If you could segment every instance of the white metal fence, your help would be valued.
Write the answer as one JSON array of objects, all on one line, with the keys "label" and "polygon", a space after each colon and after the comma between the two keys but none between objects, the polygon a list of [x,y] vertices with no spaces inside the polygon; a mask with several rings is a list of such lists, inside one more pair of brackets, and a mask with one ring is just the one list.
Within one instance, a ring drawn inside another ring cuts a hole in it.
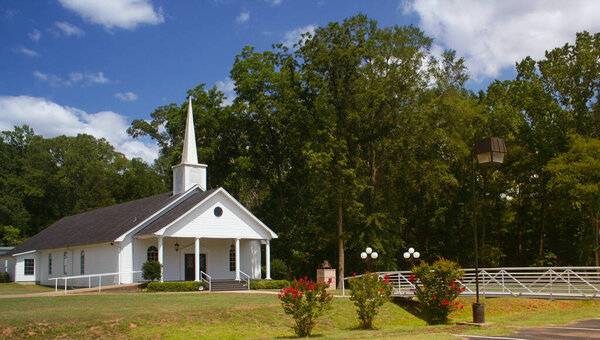
[{"label": "white metal fence", "polygon": [[[504,268],[479,268],[479,292],[481,297],[520,297],[558,299],[589,299],[600,300],[600,267],[508,267]],[[402,297],[414,297],[415,285],[410,280],[411,271],[392,271],[390,272],[377,272],[382,277],[389,274],[389,279],[394,285],[393,296]],[[460,295],[467,296],[475,296],[475,269],[465,269],[465,277],[458,283],[466,289]]]},{"label": "white metal fence", "polygon": [[129,276],[133,278],[133,282],[142,282],[141,271],[131,271],[129,272],[119,272],[111,273],[95,274],[49,278],[49,280],[55,280],[55,291],[58,291],[59,283],[62,283],[61,290],[63,287],[66,295],[69,287],[73,288],[98,287],[98,291],[102,291],[102,286],[114,285],[118,285],[122,283],[122,277]]}]

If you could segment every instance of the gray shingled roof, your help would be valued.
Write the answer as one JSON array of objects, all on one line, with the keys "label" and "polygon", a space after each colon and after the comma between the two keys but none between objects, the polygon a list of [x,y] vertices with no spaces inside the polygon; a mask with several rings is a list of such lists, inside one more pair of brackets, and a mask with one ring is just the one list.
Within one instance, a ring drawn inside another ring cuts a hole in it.
[{"label": "gray shingled roof", "polygon": [[151,221],[135,234],[138,235],[146,235],[153,234],[169,224],[201,202],[218,189],[210,189],[212,190],[205,191],[197,190],[191,193],[181,202],[167,212],[158,217],[158,218]]},{"label": "gray shingled roof", "polygon": [[[111,242],[163,208],[167,206],[183,194],[173,196],[170,192],[165,193],[79,214],[65,217],[46,228],[12,250],[9,254],[15,254],[35,250],[51,249],[99,243]],[[150,222],[142,228],[140,233],[148,234],[158,230],[171,221],[198,203],[215,190],[203,191],[197,188],[173,206],[162,215]]]}]

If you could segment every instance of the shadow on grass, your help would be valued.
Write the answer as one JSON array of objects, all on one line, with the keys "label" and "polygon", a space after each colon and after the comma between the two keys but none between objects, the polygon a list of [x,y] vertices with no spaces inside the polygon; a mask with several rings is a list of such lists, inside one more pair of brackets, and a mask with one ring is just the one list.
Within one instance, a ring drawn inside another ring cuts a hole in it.
[{"label": "shadow on grass", "polygon": [[393,298],[392,301],[393,303],[402,308],[414,316],[422,320],[425,320],[422,310],[420,308],[420,304],[416,301],[409,298]]}]

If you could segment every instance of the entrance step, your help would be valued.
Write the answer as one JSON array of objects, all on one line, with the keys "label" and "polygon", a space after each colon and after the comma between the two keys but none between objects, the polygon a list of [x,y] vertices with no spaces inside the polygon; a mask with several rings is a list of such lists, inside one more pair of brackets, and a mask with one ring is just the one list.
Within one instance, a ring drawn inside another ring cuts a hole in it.
[{"label": "entrance step", "polygon": [[239,291],[248,290],[248,288],[245,281],[227,280],[212,280],[212,285],[211,289],[216,292],[219,291]]}]

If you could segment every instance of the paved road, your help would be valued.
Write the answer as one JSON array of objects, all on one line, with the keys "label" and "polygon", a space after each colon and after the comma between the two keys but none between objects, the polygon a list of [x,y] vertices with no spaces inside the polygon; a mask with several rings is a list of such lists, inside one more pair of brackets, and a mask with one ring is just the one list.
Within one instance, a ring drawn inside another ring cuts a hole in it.
[{"label": "paved road", "polygon": [[506,336],[490,336],[458,335],[466,339],[487,339],[524,340],[551,339],[573,339],[577,340],[588,339],[600,339],[600,319],[591,319],[589,320],[584,320],[571,324],[563,326],[549,326],[520,329],[518,333],[513,334]]}]

